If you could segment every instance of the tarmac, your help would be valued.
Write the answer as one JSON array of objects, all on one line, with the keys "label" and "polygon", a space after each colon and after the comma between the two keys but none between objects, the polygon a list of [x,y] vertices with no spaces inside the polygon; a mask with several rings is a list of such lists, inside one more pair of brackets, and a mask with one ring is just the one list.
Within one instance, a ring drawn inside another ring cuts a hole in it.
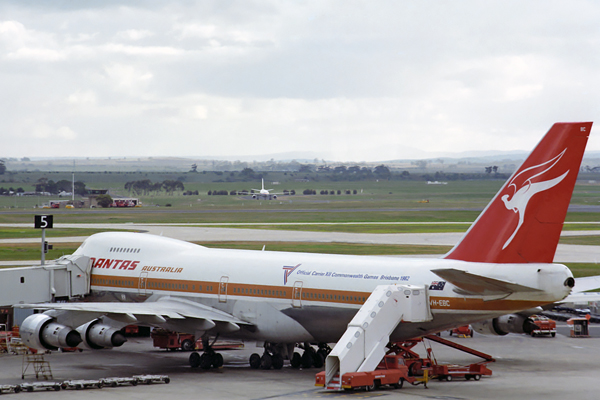
[{"label": "tarmac", "polygon": [[[176,398],[182,399],[338,399],[389,398],[414,399],[540,399],[548,400],[579,399],[598,399],[600,368],[600,327],[592,327],[592,338],[570,338],[567,325],[561,324],[556,337],[533,337],[511,334],[504,337],[476,335],[472,338],[449,338],[455,341],[492,355],[496,361],[487,365],[494,373],[477,381],[457,379],[450,382],[434,380],[430,381],[427,388],[405,384],[402,389],[382,388],[376,391],[329,392],[314,386],[316,369],[294,369],[286,362],[282,370],[253,370],[247,365],[250,353],[263,353],[252,343],[246,343],[245,349],[222,351],[225,363],[222,369],[210,370],[192,369],[188,364],[189,353],[155,349],[150,338],[132,338],[120,349],[63,353],[55,352],[45,356],[52,368],[52,381],[59,382],[76,379],[97,379],[109,377],[128,377],[141,374],[168,375],[171,383],[96,389],[50,391],[10,394],[10,398],[77,399],[94,399],[99,398],[159,400]],[[22,380],[23,356],[0,354],[0,385],[37,382],[30,367],[26,374]],[[482,360],[475,357],[431,342],[433,352],[439,363],[471,364]],[[414,348],[422,355],[426,353],[422,344]]]}]

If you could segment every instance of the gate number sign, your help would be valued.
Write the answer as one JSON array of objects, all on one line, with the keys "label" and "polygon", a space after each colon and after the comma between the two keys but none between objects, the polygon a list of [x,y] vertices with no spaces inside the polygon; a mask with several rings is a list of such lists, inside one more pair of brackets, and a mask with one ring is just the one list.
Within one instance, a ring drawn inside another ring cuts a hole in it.
[{"label": "gate number sign", "polygon": [[53,215],[35,215],[34,218],[34,228],[39,229],[53,228]]}]

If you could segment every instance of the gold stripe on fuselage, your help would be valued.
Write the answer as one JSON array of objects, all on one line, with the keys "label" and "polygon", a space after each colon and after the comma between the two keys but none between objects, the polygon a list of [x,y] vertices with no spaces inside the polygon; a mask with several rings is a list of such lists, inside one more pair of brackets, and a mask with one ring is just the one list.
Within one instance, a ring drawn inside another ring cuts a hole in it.
[{"label": "gold stripe on fuselage", "polygon": [[[282,299],[333,303],[338,304],[362,305],[371,293],[352,291],[317,289],[303,287],[298,289],[282,286],[216,282],[132,277],[120,277],[109,275],[101,275],[93,274],[91,283],[93,290],[102,290],[107,288],[116,289],[144,290],[148,292],[178,292],[184,294],[194,294],[223,295],[239,297],[274,299]],[[523,300],[503,300],[485,301],[481,298],[449,297],[430,296],[430,307],[432,311],[455,311],[462,310],[475,312],[480,311],[496,311],[522,309],[526,309],[538,306],[539,302]]]}]

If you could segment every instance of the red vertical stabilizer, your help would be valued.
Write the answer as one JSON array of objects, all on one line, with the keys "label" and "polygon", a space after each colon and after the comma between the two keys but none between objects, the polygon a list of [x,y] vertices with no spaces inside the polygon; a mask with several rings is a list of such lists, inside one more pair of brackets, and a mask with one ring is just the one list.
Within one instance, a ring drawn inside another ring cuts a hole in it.
[{"label": "red vertical stabilizer", "polygon": [[444,258],[476,262],[505,263],[552,263],[576,180],[589,134],[592,126],[592,121],[582,123],[555,123],[520,167],[505,184],[459,242]]}]

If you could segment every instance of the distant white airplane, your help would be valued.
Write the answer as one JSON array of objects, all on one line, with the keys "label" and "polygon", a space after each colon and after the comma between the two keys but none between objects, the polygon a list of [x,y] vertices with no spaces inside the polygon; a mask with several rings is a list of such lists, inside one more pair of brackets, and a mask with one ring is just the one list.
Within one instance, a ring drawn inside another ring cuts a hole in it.
[{"label": "distant white airplane", "polygon": [[261,199],[266,200],[277,199],[277,194],[281,194],[279,193],[270,193],[271,189],[265,189],[264,186],[264,179],[261,179],[262,182],[261,189],[251,189],[259,192],[252,195],[253,200],[254,199]]},{"label": "distant white airplane", "polygon": [[[95,234],[86,239],[73,255],[61,257],[62,262],[86,262],[88,273],[71,275],[71,279],[86,281],[89,292],[84,301],[40,304],[16,304],[15,307],[45,310],[25,319],[21,326],[21,338],[27,346],[41,350],[80,346],[94,349],[121,346],[125,340],[118,330],[131,324],[160,327],[174,331],[194,333],[204,341],[204,354],[192,353],[189,360],[191,367],[211,368],[221,366],[224,359],[210,347],[209,337],[219,336],[257,341],[264,344],[264,355],[251,355],[250,363],[253,368],[281,368],[286,357],[295,366],[322,366],[325,355],[332,360],[327,344],[339,341],[346,349],[367,350],[367,344],[381,346],[369,354],[377,354],[388,341],[401,341],[467,324],[487,334],[523,333],[528,317],[520,312],[564,300],[572,291],[576,281],[567,266],[552,263],[592,123],[556,123],[509,181],[501,189],[455,247],[441,259],[423,259],[220,249],[213,249],[165,237],[138,233],[112,232]],[[0,294],[16,283],[0,278]],[[365,319],[353,327],[357,332],[347,333],[356,317]],[[302,355],[293,351],[299,342],[304,350]],[[271,196],[264,183],[261,195]]]}]

